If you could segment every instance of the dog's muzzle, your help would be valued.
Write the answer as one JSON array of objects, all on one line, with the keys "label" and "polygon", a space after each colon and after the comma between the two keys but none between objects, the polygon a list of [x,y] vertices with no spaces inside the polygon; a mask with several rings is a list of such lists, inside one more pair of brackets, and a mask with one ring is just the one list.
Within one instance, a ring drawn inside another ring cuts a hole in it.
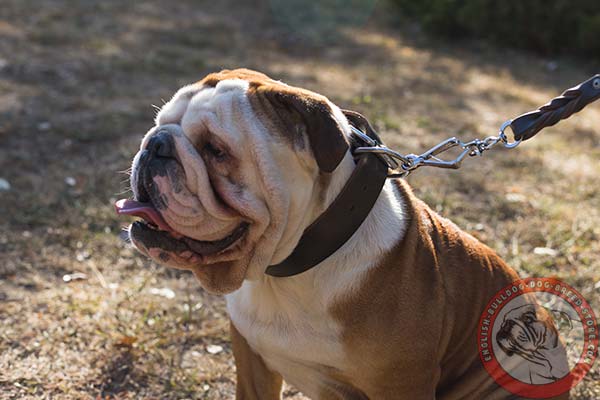
[{"label": "dog's muzzle", "polygon": [[174,136],[178,133],[173,131],[181,128],[176,125],[166,125],[157,128],[156,132],[149,138],[144,148],[140,150],[135,162],[131,181],[134,194],[134,200],[124,199],[116,202],[115,207],[118,214],[141,217],[143,221],[135,221],[130,228],[130,236],[134,242],[141,244],[147,249],[156,248],[179,254],[194,254],[198,256],[203,256],[215,254],[225,250],[238,241],[247,232],[249,224],[245,222],[240,223],[231,233],[222,239],[211,241],[198,240],[185,236],[171,227],[162,216],[162,212],[168,208],[167,198],[160,191],[155,182],[156,177],[167,177],[173,190],[177,192],[182,190],[185,178],[184,168],[180,164],[177,156]]}]

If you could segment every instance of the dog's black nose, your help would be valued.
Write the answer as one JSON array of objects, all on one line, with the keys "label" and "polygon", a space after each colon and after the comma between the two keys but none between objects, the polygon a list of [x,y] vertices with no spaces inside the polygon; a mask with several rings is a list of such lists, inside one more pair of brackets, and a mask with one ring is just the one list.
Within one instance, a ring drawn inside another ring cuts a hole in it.
[{"label": "dog's black nose", "polygon": [[170,158],[174,158],[174,149],[173,138],[166,131],[161,131],[149,139],[146,149],[151,154],[158,157]]}]

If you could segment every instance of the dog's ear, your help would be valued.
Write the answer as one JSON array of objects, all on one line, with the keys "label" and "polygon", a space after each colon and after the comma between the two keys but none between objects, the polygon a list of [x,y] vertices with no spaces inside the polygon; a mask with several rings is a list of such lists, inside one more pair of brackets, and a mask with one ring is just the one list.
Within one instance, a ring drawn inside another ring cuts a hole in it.
[{"label": "dog's ear", "polygon": [[248,93],[253,106],[259,105],[258,113],[267,112],[266,118],[278,125],[278,130],[282,130],[285,136],[291,139],[293,143],[303,143],[304,132],[308,138],[313,155],[321,171],[330,173],[334,171],[349,149],[349,145],[342,129],[339,125],[326,98],[315,93],[281,84],[262,84],[252,87]]}]

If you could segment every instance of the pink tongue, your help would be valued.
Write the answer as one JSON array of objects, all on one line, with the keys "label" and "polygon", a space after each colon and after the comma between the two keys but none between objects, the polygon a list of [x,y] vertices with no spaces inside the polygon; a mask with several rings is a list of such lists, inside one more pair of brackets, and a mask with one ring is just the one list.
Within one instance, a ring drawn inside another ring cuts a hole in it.
[{"label": "pink tongue", "polygon": [[144,203],[128,199],[120,199],[115,204],[115,209],[118,214],[123,215],[131,215],[140,217],[149,222],[151,222],[158,226],[159,229],[171,232],[176,233],[167,223],[157,210],[149,203]]}]

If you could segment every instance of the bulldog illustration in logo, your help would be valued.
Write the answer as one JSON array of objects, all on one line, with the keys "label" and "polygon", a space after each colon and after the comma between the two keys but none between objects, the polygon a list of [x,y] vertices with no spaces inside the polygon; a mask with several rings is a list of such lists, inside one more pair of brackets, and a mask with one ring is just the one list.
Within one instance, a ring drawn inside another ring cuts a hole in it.
[{"label": "bulldog illustration in logo", "polygon": [[565,355],[565,348],[561,342],[558,330],[550,313],[542,307],[536,304],[525,304],[511,309],[505,314],[499,330],[496,335],[496,341],[501,350],[512,359],[507,362],[516,368],[509,368],[509,373],[521,381],[533,384],[544,384],[556,381],[569,373],[569,367]]}]

